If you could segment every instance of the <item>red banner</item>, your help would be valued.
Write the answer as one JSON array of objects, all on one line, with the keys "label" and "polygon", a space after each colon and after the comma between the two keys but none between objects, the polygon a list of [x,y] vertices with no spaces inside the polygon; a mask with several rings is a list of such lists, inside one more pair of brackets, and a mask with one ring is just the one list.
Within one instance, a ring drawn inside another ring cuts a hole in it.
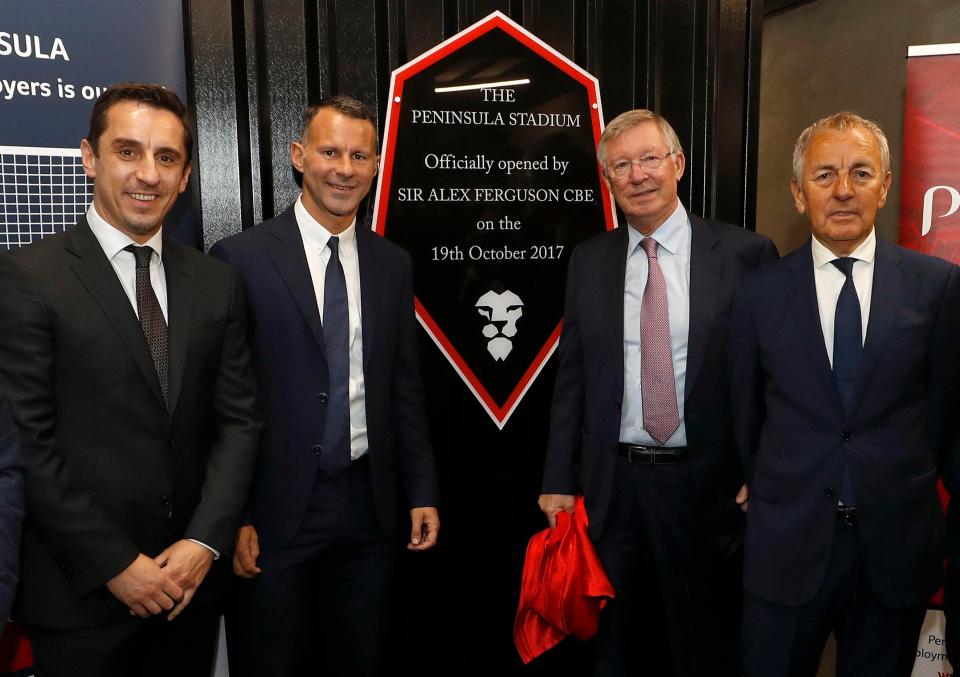
[{"label": "red banner", "polygon": [[[960,77],[960,44],[910,46],[907,60],[901,181],[900,244],[910,248],[960,264]],[[945,654],[943,636],[943,617],[940,611],[930,610],[921,635],[913,675],[945,677],[953,673]],[[942,590],[930,601],[935,607],[942,603]],[[948,498],[941,484],[941,498],[945,507]]]},{"label": "red banner", "polygon": [[960,76],[960,45],[933,45],[921,48],[911,47],[907,67],[901,183],[900,241],[904,246],[960,263]]}]

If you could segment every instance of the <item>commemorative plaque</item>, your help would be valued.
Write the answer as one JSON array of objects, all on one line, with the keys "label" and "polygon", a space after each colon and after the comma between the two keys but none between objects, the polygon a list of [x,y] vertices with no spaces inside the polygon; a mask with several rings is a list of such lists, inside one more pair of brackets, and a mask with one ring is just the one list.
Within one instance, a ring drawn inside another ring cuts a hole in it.
[{"label": "commemorative plaque", "polygon": [[561,326],[567,265],[573,248],[588,237],[616,226],[614,212],[595,157],[595,148],[603,125],[597,80],[498,11],[394,72],[375,208],[374,229],[410,252],[414,262],[417,319],[501,429],[556,347]]}]

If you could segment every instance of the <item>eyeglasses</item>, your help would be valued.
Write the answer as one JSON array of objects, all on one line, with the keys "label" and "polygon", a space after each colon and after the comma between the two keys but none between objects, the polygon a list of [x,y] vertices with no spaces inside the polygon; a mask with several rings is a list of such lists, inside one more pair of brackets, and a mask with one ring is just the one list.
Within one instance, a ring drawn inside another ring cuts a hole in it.
[{"label": "eyeglasses", "polygon": [[666,158],[675,153],[675,151],[669,151],[661,155],[651,155],[642,157],[638,160],[634,161],[626,160],[620,160],[612,164],[605,167],[606,174],[617,179],[621,179],[627,176],[635,165],[646,171],[652,171],[658,169],[662,164]]}]

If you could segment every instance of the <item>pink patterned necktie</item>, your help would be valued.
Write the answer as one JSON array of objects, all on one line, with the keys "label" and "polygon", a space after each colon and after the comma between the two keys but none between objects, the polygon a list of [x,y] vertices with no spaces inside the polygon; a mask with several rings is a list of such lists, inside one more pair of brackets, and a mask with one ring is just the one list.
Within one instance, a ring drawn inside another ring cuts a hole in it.
[{"label": "pink patterned necktie", "polygon": [[651,238],[643,238],[640,243],[648,258],[648,274],[641,305],[641,384],[643,415],[643,427],[659,445],[663,445],[679,427],[679,421],[668,309],[668,298],[665,280],[657,258],[657,241]]}]

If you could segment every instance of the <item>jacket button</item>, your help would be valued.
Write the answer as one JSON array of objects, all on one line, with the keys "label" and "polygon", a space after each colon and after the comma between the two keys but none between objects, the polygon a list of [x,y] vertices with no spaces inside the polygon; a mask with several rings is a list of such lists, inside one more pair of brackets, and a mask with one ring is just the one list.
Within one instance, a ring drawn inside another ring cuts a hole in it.
[{"label": "jacket button", "polygon": [[175,440],[172,438],[171,437],[168,441],[169,446],[171,447],[175,446]]},{"label": "jacket button", "polygon": [[841,432],[841,437],[843,441],[847,442],[851,440],[853,436],[851,432],[849,431],[845,430]]},{"label": "jacket button", "polygon": [[322,447],[320,444],[317,444],[313,445],[312,450],[315,455],[319,455],[322,451]]},{"label": "jacket button", "polygon": [[328,394],[325,392],[319,392],[318,397],[319,401],[324,404],[328,402]]},{"label": "jacket button", "polygon": [[824,491],[824,496],[828,498],[835,498],[836,494],[836,493],[835,489],[831,487],[827,487]]},{"label": "jacket button", "polygon": [[162,496],[161,499],[161,503],[166,506],[170,506],[172,503],[171,497],[167,496]]}]

